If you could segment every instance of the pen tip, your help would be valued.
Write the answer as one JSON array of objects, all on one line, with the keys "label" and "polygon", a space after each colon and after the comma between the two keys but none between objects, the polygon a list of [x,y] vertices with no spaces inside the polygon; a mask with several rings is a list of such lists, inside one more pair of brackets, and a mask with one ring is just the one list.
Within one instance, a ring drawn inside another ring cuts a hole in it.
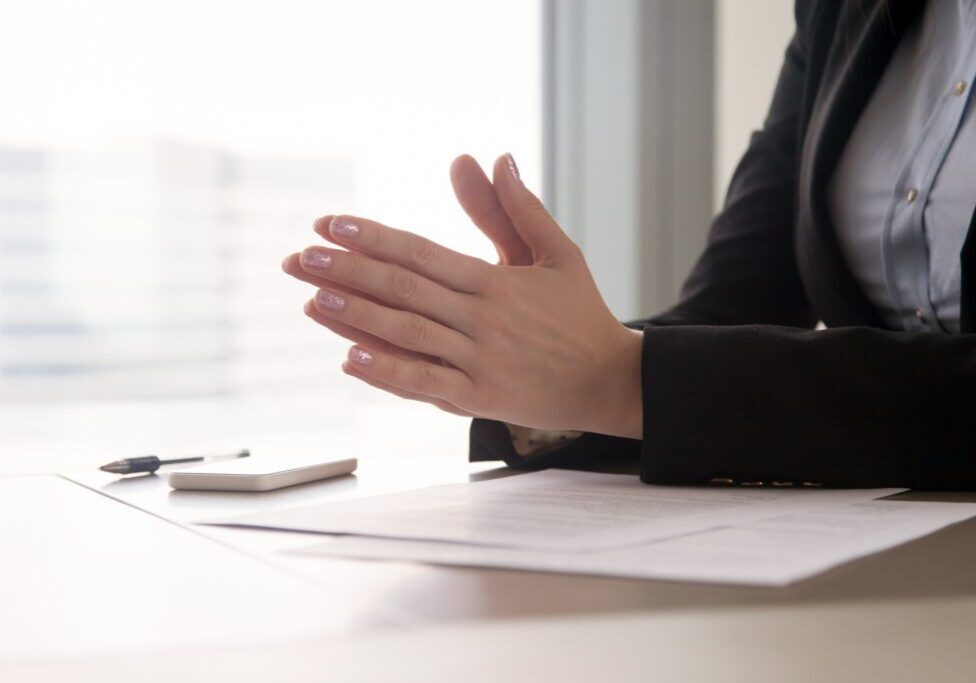
[{"label": "pen tip", "polygon": [[124,473],[125,468],[121,467],[118,463],[109,463],[98,468],[102,471],[112,473]]}]

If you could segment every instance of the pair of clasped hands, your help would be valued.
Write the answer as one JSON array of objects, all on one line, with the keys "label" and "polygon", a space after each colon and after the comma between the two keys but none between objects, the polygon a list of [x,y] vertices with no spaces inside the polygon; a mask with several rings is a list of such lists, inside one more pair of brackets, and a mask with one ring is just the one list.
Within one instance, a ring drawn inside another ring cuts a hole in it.
[{"label": "pair of clasped hands", "polygon": [[511,154],[496,160],[491,181],[473,158],[465,155],[453,161],[450,174],[456,197],[471,220],[494,244],[499,255],[498,265],[459,253],[415,234],[349,215],[328,215],[314,221],[314,231],[339,249],[315,245],[284,259],[285,272],[318,288],[304,312],[320,325],[355,343],[342,367],[345,373],[400,397],[426,402],[457,415],[488,418],[535,429],[585,431],[635,438],[641,438],[641,334],[618,323],[604,303],[580,251],[521,180]]}]

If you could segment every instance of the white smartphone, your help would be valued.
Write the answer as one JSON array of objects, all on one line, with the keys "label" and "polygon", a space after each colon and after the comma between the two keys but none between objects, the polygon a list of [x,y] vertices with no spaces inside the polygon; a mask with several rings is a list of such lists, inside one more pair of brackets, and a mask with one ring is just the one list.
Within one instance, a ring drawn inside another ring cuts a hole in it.
[{"label": "white smartphone", "polygon": [[308,458],[296,459],[251,456],[247,458],[189,468],[168,473],[168,483],[172,488],[182,490],[202,490],[260,492],[350,474],[355,471],[358,461],[354,458],[327,462],[317,461]]}]

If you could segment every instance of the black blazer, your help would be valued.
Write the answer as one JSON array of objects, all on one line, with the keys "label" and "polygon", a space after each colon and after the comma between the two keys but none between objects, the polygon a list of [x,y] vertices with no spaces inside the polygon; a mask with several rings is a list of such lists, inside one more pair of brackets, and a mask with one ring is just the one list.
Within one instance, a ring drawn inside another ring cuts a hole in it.
[{"label": "black blazer", "polygon": [[[971,228],[962,253],[962,336],[889,331],[845,264],[828,211],[826,186],[845,144],[906,28],[919,18],[925,3],[915,0],[797,0],[797,30],[788,48],[764,128],[754,134],[731,182],[725,205],[712,224],[707,246],[687,281],[677,306],[640,324],[645,328],[642,364],[644,429],[642,441],[587,434],[563,449],[521,459],[514,454],[505,426],[497,422],[475,419],[471,431],[471,460],[501,459],[519,468],[591,466],[612,461],[639,460],[641,479],[647,483],[695,485],[723,477],[742,482],[813,482],[836,486],[900,486],[934,489],[976,489],[976,230]],[[812,331],[818,320],[829,329]]]}]

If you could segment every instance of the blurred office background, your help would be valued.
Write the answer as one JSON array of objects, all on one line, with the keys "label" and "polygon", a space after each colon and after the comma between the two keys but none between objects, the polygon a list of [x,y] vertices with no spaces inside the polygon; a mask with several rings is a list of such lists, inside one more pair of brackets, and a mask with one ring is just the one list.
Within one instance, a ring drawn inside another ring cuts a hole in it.
[{"label": "blurred office background", "polygon": [[[319,240],[310,229],[312,218],[331,211],[367,215],[490,260],[494,251],[456,205],[447,178],[448,163],[460,152],[472,153],[487,167],[500,152],[512,151],[528,184],[538,190],[569,233],[583,246],[606,298],[622,319],[652,313],[674,299],[751,130],[760,124],[792,25],[791,0],[415,0],[232,2],[224,0],[1,2],[4,20],[0,26],[0,380],[0,463],[33,467],[18,445],[48,439],[51,462],[69,462],[68,450],[125,447],[220,447],[212,416],[234,414],[226,430],[262,429],[269,443],[303,440],[340,422],[393,433],[434,409],[411,406],[361,386],[338,371],[349,344],[311,323],[300,311],[312,288],[291,281],[278,270],[281,257]],[[422,418],[450,436],[436,446],[463,460],[463,420],[437,415]]]}]

